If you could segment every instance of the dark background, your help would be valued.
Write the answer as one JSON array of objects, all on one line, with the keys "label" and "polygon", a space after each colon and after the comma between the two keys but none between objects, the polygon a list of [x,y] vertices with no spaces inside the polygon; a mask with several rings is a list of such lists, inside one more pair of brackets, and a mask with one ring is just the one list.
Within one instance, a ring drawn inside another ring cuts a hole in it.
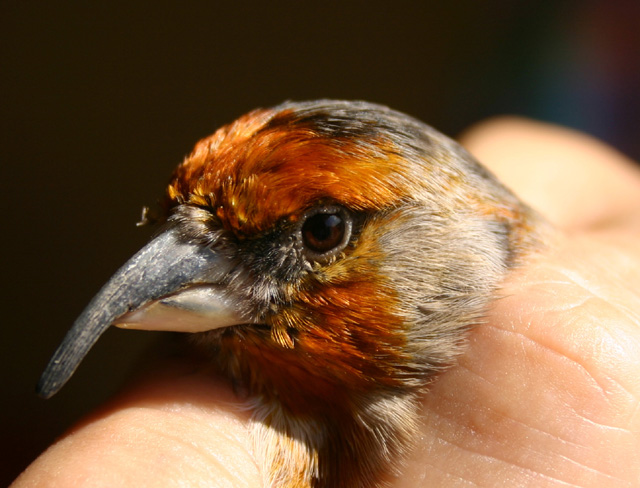
[{"label": "dark background", "polygon": [[197,140],[250,109],[289,100],[325,97],[372,100],[411,113],[453,136],[475,121],[495,114],[517,113],[573,126],[602,137],[633,157],[640,157],[640,63],[640,1],[577,1],[339,2],[214,2],[113,1],[105,2],[0,0],[0,147],[2,211],[2,388],[0,426],[0,485],[5,485],[75,420],[113,393],[157,334],[109,330],[60,394],[45,402],[32,393],[39,374],[75,317],[108,277],[149,238],[149,230],[134,227],[142,206],[157,201],[172,170]]}]

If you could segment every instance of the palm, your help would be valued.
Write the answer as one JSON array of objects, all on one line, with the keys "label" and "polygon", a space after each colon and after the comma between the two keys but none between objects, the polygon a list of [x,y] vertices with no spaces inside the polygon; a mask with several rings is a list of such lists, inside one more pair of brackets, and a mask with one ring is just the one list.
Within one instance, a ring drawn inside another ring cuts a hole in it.
[{"label": "palm", "polygon": [[443,375],[430,391],[425,401],[423,441],[412,462],[411,475],[395,486],[427,486],[498,486],[512,479],[511,485],[560,486],[636,486],[640,478],[640,417],[638,413],[640,340],[638,295],[619,279],[623,257],[605,242],[575,241],[570,245],[560,245],[560,250],[515,274],[505,286],[503,299],[497,301],[487,323],[473,331],[469,350],[456,368]]}]

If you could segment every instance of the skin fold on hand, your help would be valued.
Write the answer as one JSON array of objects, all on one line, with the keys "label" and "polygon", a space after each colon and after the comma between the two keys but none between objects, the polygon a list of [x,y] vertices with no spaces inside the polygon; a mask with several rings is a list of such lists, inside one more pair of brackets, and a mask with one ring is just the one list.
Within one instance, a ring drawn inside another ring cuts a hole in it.
[{"label": "skin fold on hand", "polygon": [[[546,216],[558,229],[547,248],[527,265],[510,273],[485,322],[470,333],[469,347],[456,366],[438,377],[425,393],[421,430],[416,448],[398,477],[389,481],[392,487],[473,486],[527,486],[632,487],[640,485],[640,171],[616,151],[580,133],[525,120],[504,118],[485,122],[465,133],[462,143],[523,199]],[[169,363],[135,384],[66,434],[27,469],[13,487],[191,486],[262,487],[261,475],[253,454],[248,425],[249,413],[238,406],[230,389],[193,365]]]}]

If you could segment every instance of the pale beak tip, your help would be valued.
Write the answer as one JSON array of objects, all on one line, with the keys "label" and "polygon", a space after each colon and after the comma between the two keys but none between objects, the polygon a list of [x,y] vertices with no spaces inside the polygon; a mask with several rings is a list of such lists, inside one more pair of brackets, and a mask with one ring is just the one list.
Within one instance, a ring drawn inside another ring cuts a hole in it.
[{"label": "pale beak tip", "polygon": [[136,328],[135,324],[128,323],[124,322],[126,323],[113,323],[112,325],[118,328],[123,329],[131,330]]}]

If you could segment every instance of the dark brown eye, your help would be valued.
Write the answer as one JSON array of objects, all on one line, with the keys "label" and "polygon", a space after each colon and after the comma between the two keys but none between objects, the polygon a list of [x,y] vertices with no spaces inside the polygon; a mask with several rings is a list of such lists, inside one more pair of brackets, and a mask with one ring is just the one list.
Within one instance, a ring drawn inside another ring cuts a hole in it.
[{"label": "dark brown eye", "polygon": [[306,249],[316,256],[324,256],[333,254],[332,252],[339,252],[347,243],[350,236],[351,228],[351,220],[340,208],[328,207],[322,207],[313,211],[305,219],[301,229],[302,241]]}]

